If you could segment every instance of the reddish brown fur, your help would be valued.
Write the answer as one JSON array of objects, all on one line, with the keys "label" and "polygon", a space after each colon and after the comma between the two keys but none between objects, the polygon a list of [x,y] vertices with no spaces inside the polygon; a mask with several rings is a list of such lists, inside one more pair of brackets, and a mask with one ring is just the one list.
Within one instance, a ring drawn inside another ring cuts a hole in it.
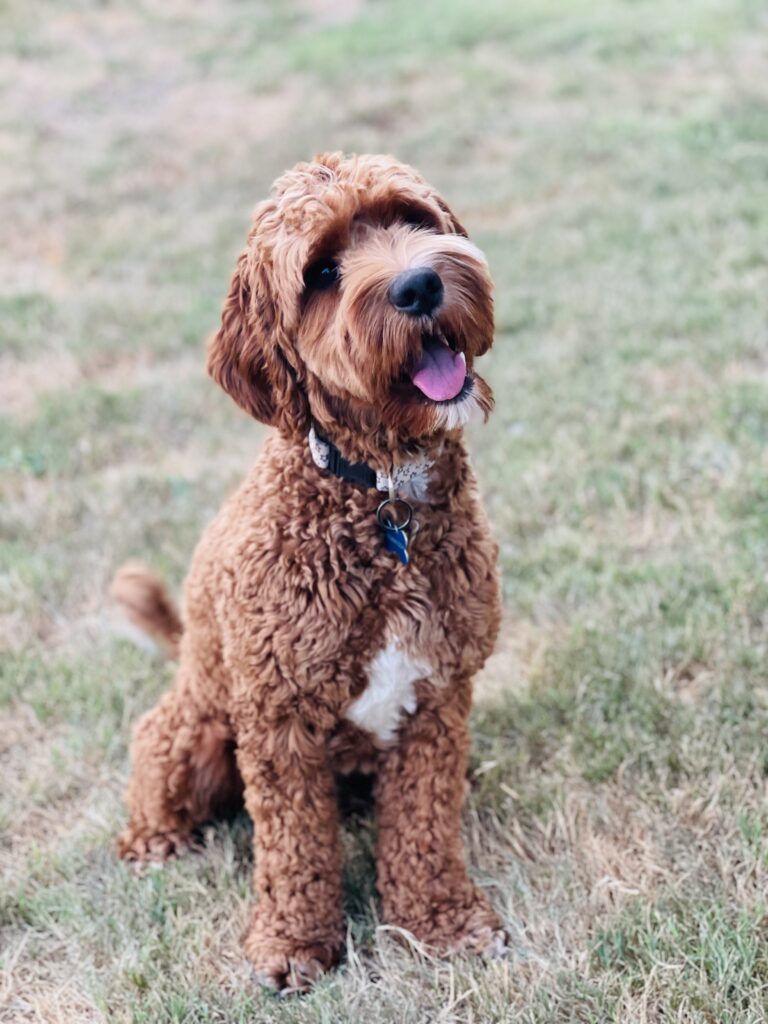
[{"label": "reddish brown fur", "polygon": [[162,643],[171,657],[177,657],[183,626],[178,613],[162,581],[139,563],[127,563],[118,571],[111,585],[111,595],[123,608],[130,619],[139,627]]},{"label": "reddish brown fur", "polygon": [[[354,771],[377,772],[378,882],[384,917],[436,949],[499,950],[503,934],[494,911],[467,875],[461,852],[460,821],[467,753],[471,680],[492,649],[500,618],[495,553],[458,429],[446,430],[445,408],[413,397],[397,378],[419,351],[425,324],[396,312],[385,297],[392,276],[411,265],[437,268],[445,284],[445,301],[435,319],[472,360],[491,346],[493,327],[491,285],[484,263],[443,201],[412,169],[384,157],[344,158],[335,153],[294,169],[278,181],[274,195],[257,209],[246,249],[240,258],[209,358],[210,373],[249,413],[277,427],[245,482],[225,504],[198,544],[186,585],[186,613],[176,685],[135,730],[129,824],[119,844],[126,858],[163,858],[184,845],[194,828],[236,795],[241,780],[255,828],[255,887],[258,899],[244,946],[264,981],[277,987],[304,988],[338,957],[344,942],[336,776]],[[384,548],[374,513],[382,495],[335,478],[314,466],[305,439],[312,422],[350,458],[389,470],[418,448],[434,457],[428,501],[416,504],[410,566],[403,566]],[[433,672],[416,683],[417,711],[403,715],[395,742],[384,743],[345,718],[352,702],[365,690],[370,661],[393,638],[429,662]],[[303,276],[308,263],[334,252],[341,263],[342,282],[328,292],[305,294]],[[475,374],[472,401],[481,412],[490,411],[490,390]],[[235,746],[238,774],[230,764]]]}]

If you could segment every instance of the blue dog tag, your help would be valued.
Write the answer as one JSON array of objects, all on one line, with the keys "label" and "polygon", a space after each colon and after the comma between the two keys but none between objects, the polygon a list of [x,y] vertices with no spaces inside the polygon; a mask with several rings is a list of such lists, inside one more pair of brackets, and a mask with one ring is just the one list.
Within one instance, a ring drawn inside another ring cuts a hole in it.
[{"label": "blue dog tag", "polygon": [[384,543],[386,550],[393,552],[403,565],[408,565],[410,560],[408,548],[408,536],[406,531],[412,517],[412,509],[407,501],[392,497],[381,502],[376,513],[377,520],[384,533]]},{"label": "blue dog tag", "polygon": [[410,560],[408,549],[408,537],[404,529],[391,526],[385,526],[385,548],[395,553],[402,564],[408,565]]}]

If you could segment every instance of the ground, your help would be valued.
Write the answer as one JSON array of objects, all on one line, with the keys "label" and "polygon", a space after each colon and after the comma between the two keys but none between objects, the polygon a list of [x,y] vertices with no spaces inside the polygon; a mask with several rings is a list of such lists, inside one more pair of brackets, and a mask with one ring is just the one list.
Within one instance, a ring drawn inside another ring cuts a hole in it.
[{"label": "ground", "polygon": [[[0,211],[3,228],[0,351],[0,1020],[4,1022],[507,1022],[763,1022],[768,1012],[768,330],[768,17],[758,0],[591,2],[584,0],[387,0],[287,3],[6,0],[0,61]],[[488,255],[497,284],[498,340],[484,370],[498,396],[495,416],[469,439],[502,554],[506,618],[498,651],[478,685],[465,835],[473,873],[508,921],[513,952],[508,962],[438,961],[399,944],[377,918],[371,872],[371,825],[353,820],[347,831],[348,962],[305,998],[279,1002],[254,986],[240,948],[249,902],[248,821],[210,827],[202,854],[138,877],[114,857],[131,724],[168,684],[172,668],[125,633],[105,597],[112,572],[127,556],[144,558],[178,587],[199,531],[244,472],[265,435],[204,378],[202,357],[254,204],[284,166],[326,148],[390,151],[415,164],[442,189]]]}]

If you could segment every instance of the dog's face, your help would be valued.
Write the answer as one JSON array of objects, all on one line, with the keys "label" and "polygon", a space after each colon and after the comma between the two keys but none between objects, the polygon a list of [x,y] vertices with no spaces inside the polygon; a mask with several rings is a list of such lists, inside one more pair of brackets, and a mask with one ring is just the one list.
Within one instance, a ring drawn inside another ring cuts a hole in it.
[{"label": "dog's face", "polygon": [[250,414],[291,434],[306,434],[312,421],[333,437],[334,427],[384,439],[389,446],[412,442],[462,425],[474,411],[487,414],[493,404],[489,387],[473,370],[474,359],[490,347],[493,336],[492,286],[484,258],[443,201],[413,170],[386,157],[343,157],[335,153],[297,167],[277,181],[274,197],[257,208],[247,247],[240,260],[209,356],[209,372]]}]

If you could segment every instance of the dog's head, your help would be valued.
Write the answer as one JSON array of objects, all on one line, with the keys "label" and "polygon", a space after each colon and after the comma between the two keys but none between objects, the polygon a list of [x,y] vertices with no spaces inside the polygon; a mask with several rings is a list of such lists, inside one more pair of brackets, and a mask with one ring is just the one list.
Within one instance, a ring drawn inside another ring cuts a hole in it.
[{"label": "dog's head", "polygon": [[222,315],[222,324],[211,343],[208,366],[213,378],[250,414],[290,435],[306,434],[313,420],[326,436],[362,434],[392,449],[462,425],[475,410],[487,414],[493,404],[489,386],[474,372],[473,361],[491,346],[493,335],[492,286],[485,259],[444,201],[414,170],[387,157],[327,155],[295,168],[278,179],[272,197],[257,208],[245,251],[240,257]]}]

